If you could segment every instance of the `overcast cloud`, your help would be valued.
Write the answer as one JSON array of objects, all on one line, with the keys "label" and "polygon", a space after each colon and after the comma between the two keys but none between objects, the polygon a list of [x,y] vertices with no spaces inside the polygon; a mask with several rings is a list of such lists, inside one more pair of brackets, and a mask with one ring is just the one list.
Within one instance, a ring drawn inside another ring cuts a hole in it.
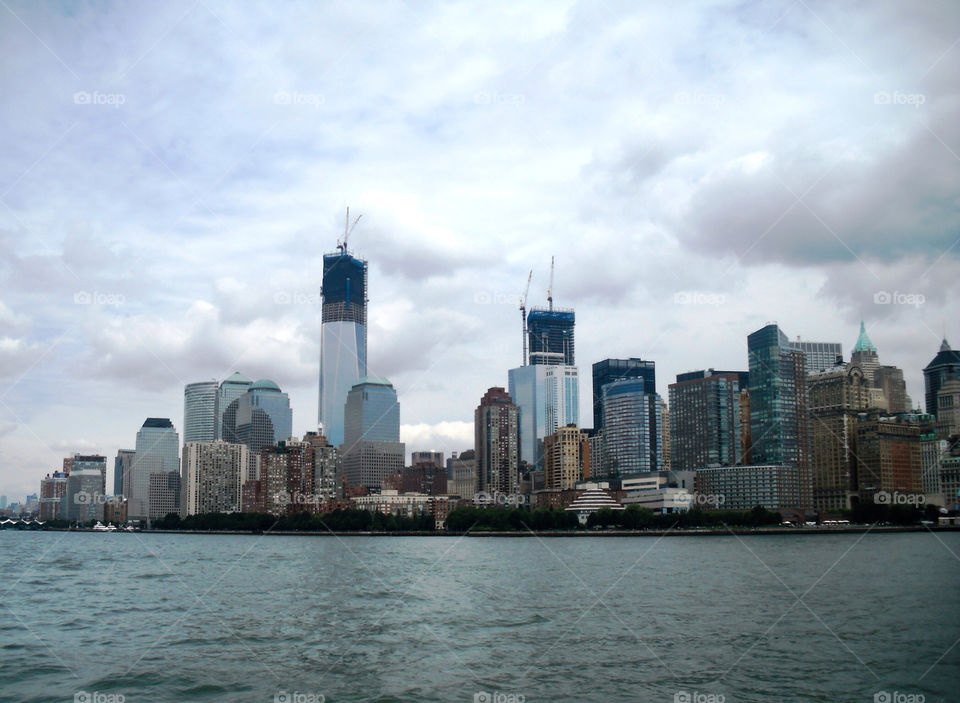
[{"label": "overcast cloud", "polygon": [[[0,156],[0,492],[19,500],[73,450],[113,454],[132,445],[145,416],[169,416],[181,431],[183,384],[240,372],[273,379],[291,395],[297,435],[316,424],[321,255],[335,247],[346,207],[363,216],[350,247],[370,261],[370,372],[388,376],[398,388],[406,449],[462,450],[471,447],[473,409],[488,386],[503,385],[521,356],[518,299],[531,267],[531,303],[545,304],[550,256],[556,255],[555,303],[576,309],[582,424],[590,425],[590,364],[609,356],[639,356],[656,360],[658,389],[663,395],[677,372],[706,367],[747,368],[746,335],[773,319],[791,336],[842,343],[848,355],[862,315],[883,362],[904,367],[915,404],[922,402],[922,370],[945,333],[960,345],[955,310],[960,291],[960,7],[954,2],[584,3],[238,3],[202,0],[185,2],[61,4],[5,1],[0,9],[0,129],[5,137]],[[874,296],[883,291],[923,297],[917,304],[877,304]]]}]

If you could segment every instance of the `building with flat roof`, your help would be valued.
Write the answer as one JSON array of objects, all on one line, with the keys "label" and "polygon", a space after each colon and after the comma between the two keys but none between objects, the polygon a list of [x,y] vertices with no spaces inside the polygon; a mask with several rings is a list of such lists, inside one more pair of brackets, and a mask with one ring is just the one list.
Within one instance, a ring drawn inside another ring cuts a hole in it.
[{"label": "building with flat roof", "polygon": [[365,377],[351,388],[346,400],[345,412],[344,441],[341,447],[344,477],[348,484],[355,486],[363,485],[369,488],[379,488],[385,478],[401,470],[404,466],[406,453],[404,444],[399,441],[400,407],[395,389],[387,379],[375,377]]},{"label": "building with flat roof", "polygon": [[695,478],[695,501],[714,507],[719,510],[750,510],[759,505],[768,510],[794,510],[807,511],[812,509],[812,499],[809,473],[794,465],[753,465],[755,466],[707,467],[696,471]]},{"label": "building with flat roof", "polygon": [[520,490],[519,466],[520,462],[520,438],[519,409],[510,396],[502,387],[491,387],[484,395],[475,411],[475,450],[477,477],[477,491],[489,495],[518,494]]}]

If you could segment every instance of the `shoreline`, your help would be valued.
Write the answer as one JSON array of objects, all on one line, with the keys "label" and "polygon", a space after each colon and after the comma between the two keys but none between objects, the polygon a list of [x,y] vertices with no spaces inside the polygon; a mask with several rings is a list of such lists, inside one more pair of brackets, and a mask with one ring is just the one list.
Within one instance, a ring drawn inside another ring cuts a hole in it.
[{"label": "shoreline", "polygon": [[[581,538],[600,537],[608,538],[647,537],[675,537],[797,535],[863,534],[869,532],[879,534],[919,532],[960,532],[960,526],[867,526],[782,528],[736,528],[720,529],[714,528],[671,530],[644,530],[640,531],[618,530],[537,531],[496,531],[476,530],[465,532],[422,531],[373,532],[367,531],[268,531],[264,532],[232,530],[147,530],[128,532],[119,530],[108,534],[161,534],[323,537],[361,536],[366,537],[482,537],[536,538],[551,537]],[[50,532],[103,533],[90,528],[50,528],[41,530],[3,530],[13,532]]]}]

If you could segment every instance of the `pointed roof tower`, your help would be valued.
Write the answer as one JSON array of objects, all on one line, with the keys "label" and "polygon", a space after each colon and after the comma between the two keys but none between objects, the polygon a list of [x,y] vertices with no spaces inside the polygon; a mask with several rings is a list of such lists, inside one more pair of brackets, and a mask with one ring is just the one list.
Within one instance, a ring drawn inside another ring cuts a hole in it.
[{"label": "pointed roof tower", "polygon": [[853,353],[868,351],[876,353],[877,350],[866,333],[864,321],[861,318],[860,330],[858,338],[853,350]]}]

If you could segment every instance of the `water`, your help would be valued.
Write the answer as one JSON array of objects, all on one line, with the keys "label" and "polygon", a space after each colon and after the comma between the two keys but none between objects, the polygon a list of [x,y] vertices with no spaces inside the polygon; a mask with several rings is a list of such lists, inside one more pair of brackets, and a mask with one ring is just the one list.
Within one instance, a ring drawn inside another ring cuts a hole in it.
[{"label": "water", "polygon": [[418,538],[37,533],[0,531],[0,554],[5,576],[0,585],[0,701],[288,701],[464,701],[693,701],[875,701],[956,701],[960,696],[960,533],[866,535],[634,538]]}]

